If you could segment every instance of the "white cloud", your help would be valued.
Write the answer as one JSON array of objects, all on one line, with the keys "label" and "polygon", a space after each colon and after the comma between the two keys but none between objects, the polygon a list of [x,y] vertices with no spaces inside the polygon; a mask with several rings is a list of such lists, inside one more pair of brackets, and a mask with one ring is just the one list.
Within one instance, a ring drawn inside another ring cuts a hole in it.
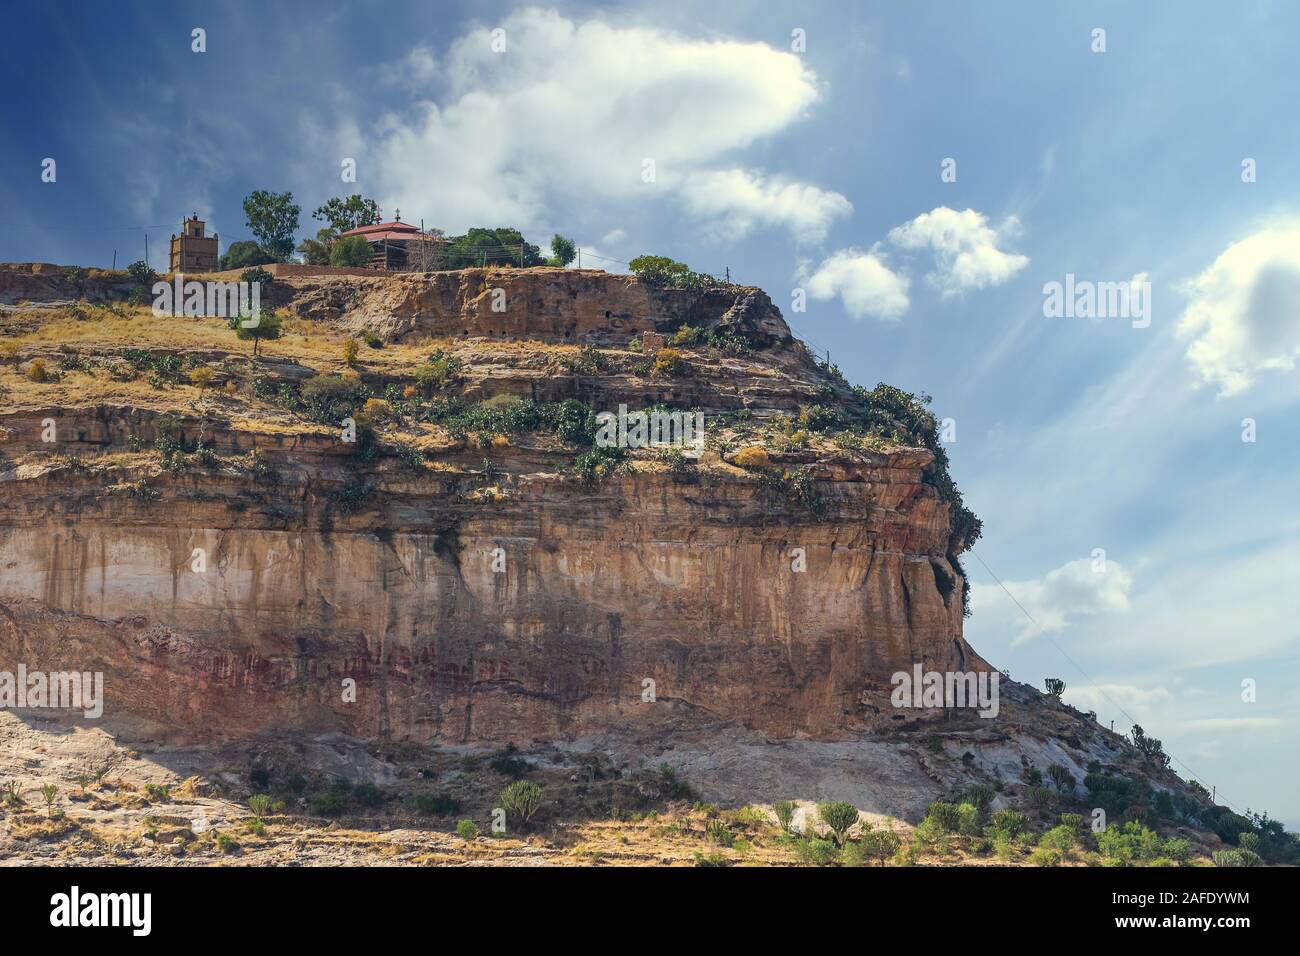
[{"label": "white cloud", "polygon": [[402,88],[417,89],[434,81],[438,74],[438,63],[436,55],[427,45],[417,45],[395,63],[386,63],[380,66],[377,71],[380,81],[387,85]]},{"label": "white cloud", "polygon": [[859,320],[871,315],[887,321],[896,321],[907,311],[910,303],[908,295],[909,278],[893,271],[884,263],[875,250],[867,252],[854,249],[843,249],[828,257],[806,281],[807,292],[812,298],[821,300],[830,299],[838,295],[849,315]]},{"label": "white cloud", "polygon": [[[1128,595],[1133,581],[1132,574],[1115,560],[1105,561],[1104,571],[1094,571],[1092,561],[1086,558],[1072,561],[1047,573],[1042,579],[1004,582],[1007,591],[995,584],[972,584],[971,602],[974,615],[984,617],[984,625],[1018,631],[1010,646],[1018,646],[1038,636],[1063,630],[1072,618],[1126,610],[1129,605]],[[1026,619],[1017,602],[1033,620]]]},{"label": "white cloud", "polygon": [[1293,221],[1269,227],[1229,246],[1204,272],[1184,284],[1182,290],[1191,298],[1178,326],[1179,335],[1191,340],[1185,353],[1205,383],[1218,385],[1220,398],[1237,394],[1250,387],[1259,373],[1269,370],[1291,371],[1300,357],[1300,222]]},{"label": "white cloud", "polygon": [[948,296],[971,290],[1002,284],[1028,264],[1028,256],[1001,251],[997,244],[1016,230],[1017,222],[1012,216],[998,230],[990,226],[986,216],[973,209],[958,211],[941,206],[891,230],[888,236],[889,241],[900,248],[912,251],[927,249],[935,253],[936,269],[927,277]]},{"label": "white cloud", "polygon": [[683,197],[689,210],[697,215],[718,221],[728,238],[742,238],[758,226],[777,226],[788,228],[799,242],[819,243],[824,240],[830,224],[836,219],[850,215],[854,209],[851,202],[841,194],[780,177],[765,178],[760,172],[737,169],[693,173],[683,184]]},{"label": "white cloud", "polygon": [[[676,195],[700,175],[720,175],[732,184],[730,200],[716,204],[718,215],[744,214],[751,224],[779,224],[816,233],[816,215],[790,210],[783,189],[810,190],[821,210],[833,195],[777,178],[750,191],[748,205],[731,173],[714,173],[717,161],[790,127],[820,96],[815,77],[800,57],[763,44],[722,39],[693,40],[651,27],[611,25],[598,20],[574,22],[553,11],[527,9],[503,20],[506,52],[493,52],[489,30],[478,30],[456,40],[436,68],[443,85],[439,102],[421,101],[406,115],[387,115],[379,125],[374,157],[383,208],[398,207],[454,231],[479,223],[511,223],[527,229],[544,223],[555,198],[659,199]],[[655,182],[643,181],[644,160],[654,161]],[[702,204],[695,186],[686,195],[688,203]]]}]

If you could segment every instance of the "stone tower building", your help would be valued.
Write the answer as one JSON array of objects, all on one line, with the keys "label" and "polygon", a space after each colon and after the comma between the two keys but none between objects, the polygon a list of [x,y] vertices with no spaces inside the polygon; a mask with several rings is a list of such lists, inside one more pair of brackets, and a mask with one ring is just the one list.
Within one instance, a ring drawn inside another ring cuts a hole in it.
[{"label": "stone tower building", "polygon": [[217,271],[219,266],[218,251],[218,235],[205,236],[205,223],[194,214],[191,218],[184,220],[182,226],[182,234],[178,236],[173,234],[171,238],[169,268],[169,273],[189,273]]}]

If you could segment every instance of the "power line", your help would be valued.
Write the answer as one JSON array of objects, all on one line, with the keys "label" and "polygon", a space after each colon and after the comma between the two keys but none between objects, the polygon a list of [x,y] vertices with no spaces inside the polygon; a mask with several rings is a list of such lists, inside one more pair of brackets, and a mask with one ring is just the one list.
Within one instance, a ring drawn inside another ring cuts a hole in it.
[{"label": "power line", "polygon": [[[1058,652],[1075,667],[1100,695],[1134,725],[1139,723],[1127,710],[1107,694],[1093,679],[1045,630],[1042,634]],[[971,547],[970,552],[995,582],[1036,628],[1042,627],[1008,589],[975,550]],[[1173,754],[1166,751],[1167,755],[1187,771],[1194,779],[1205,779],[1183,761]],[[1225,796],[1223,802],[1240,814],[1240,808]]]}]

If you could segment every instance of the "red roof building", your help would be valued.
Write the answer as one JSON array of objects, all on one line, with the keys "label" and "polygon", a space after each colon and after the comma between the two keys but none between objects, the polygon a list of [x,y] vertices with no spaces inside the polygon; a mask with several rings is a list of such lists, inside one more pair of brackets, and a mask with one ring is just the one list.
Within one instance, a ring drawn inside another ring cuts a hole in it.
[{"label": "red roof building", "polygon": [[348,230],[340,234],[340,238],[348,236],[360,236],[368,242],[373,252],[369,268],[401,271],[412,269],[437,269],[441,248],[449,241],[441,237],[424,233],[416,226],[402,222],[400,218],[389,222],[376,223]]}]

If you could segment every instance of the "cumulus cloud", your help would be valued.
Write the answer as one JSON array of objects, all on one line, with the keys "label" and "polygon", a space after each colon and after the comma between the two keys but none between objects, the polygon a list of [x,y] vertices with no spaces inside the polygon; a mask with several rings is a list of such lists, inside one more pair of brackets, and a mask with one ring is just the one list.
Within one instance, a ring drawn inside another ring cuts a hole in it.
[{"label": "cumulus cloud", "polygon": [[887,321],[897,321],[907,310],[910,303],[908,293],[911,279],[890,269],[875,250],[843,249],[828,257],[805,282],[808,294],[814,299],[825,300],[839,296],[848,315],[859,320],[871,316]]},{"label": "cumulus cloud", "polygon": [[1229,246],[1204,272],[1184,284],[1182,290],[1190,299],[1177,327],[1180,336],[1190,340],[1186,354],[1203,383],[1217,385],[1222,398],[1248,390],[1260,373],[1270,370],[1291,371],[1300,357],[1300,222],[1293,221],[1269,227]]},{"label": "cumulus cloud", "polygon": [[819,243],[825,239],[828,228],[835,219],[851,215],[854,206],[840,193],[825,191],[815,186],[778,177],[766,178],[759,172],[736,169],[728,169],[691,174],[683,185],[683,197],[691,213],[723,223],[723,233],[732,238],[740,238],[750,233],[757,226],[784,226],[801,242]]},{"label": "cumulus cloud", "polygon": [[[551,11],[527,9],[502,21],[505,52],[495,52],[490,30],[475,31],[456,40],[442,59],[420,59],[438,73],[442,89],[403,115],[390,115],[380,123],[374,157],[383,207],[413,210],[453,231],[481,222],[534,226],[545,221],[548,205],[560,196],[620,199],[679,197],[690,207],[752,226],[781,225],[811,237],[848,204],[842,197],[791,181],[719,167],[727,155],[789,128],[820,96],[815,77],[799,56],[759,43],[723,39],[695,40],[650,27],[612,25],[596,19],[576,22]],[[648,182],[646,161],[653,161],[653,182]],[[800,199],[811,202],[810,209],[796,208]],[[721,190],[714,198],[705,194],[711,186]]]},{"label": "cumulus cloud", "polygon": [[[996,585],[974,584],[971,589],[972,610],[976,616],[982,615],[1016,634],[1010,645],[1015,647],[1044,634],[1058,632],[1064,629],[1072,618],[1127,610],[1133,578],[1131,573],[1116,561],[1106,561],[1102,572],[1095,570],[1091,559],[1078,559],[1051,571],[1040,579],[1004,582],[1006,591]],[[1016,602],[1032,617],[1032,621],[1025,617]]]},{"label": "cumulus cloud", "polygon": [[990,226],[986,216],[971,208],[960,212],[942,205],[890,230],[888,240],[901,249],[912,251],[930,250],[935,256],[935,269],[926,277],[946,295],[955,295],[967,290],[999,285],[1029,264],[1028,256],[1006,252],[998,248],[999,243],[1015,231],[1018,222],[1011,216],[998,230]]}]

